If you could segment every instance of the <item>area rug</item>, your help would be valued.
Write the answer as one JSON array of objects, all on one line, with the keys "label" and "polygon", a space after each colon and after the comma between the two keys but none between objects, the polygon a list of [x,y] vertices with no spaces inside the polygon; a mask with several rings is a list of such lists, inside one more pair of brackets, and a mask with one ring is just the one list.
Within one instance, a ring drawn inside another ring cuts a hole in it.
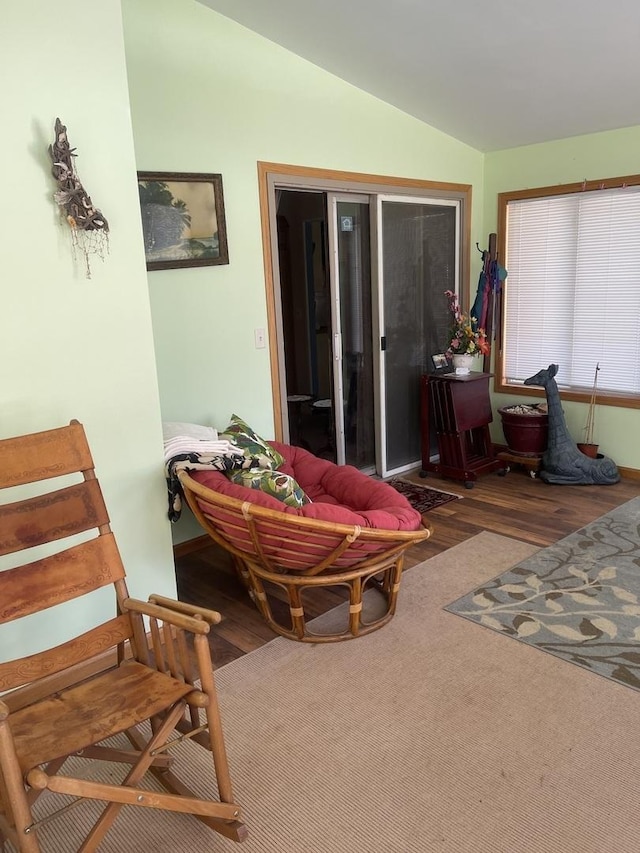
[{"label": "area rug", "polygon": [[[636,736],[640,700],[635,692],[519,643],[511,643],[445,611],[444,606],[487,578],[533,555],[535,548],[520,541],[483,532],[406,572],[400,589],[398,613],[385,627],[364,637],[339,643],[310,646],[280,638],[215,672],[235,795],[248,828],[248,839],[240,846],[214,835],[193,818],[125,807],[100,848],[101,853],[185,853],[235,850],[256,853],[638,853],[637,799],[640,786],[640,739]],[[71,814],[42,827],[42,849],[63,853],[75,851],[87,804],[81,804]],[[189,778],[202,790],[209,786],[207,754],[195,745],[184,744]],[[331,611],[315,621],[327,626],[342,614]]]},{"label": "area rug", "polygon": [[411,481],[396,477],[387,482],[395,488],[398,492],[406,497],[411,504],[418,512],[423,513],[450,502],[461,498],[463,496],[421,485]]},{"label": "area rug", "polygon": [[482,584],[447,607],[449,611],[596,673],[640,691],[640,498],[635,498],[493,579]]}]

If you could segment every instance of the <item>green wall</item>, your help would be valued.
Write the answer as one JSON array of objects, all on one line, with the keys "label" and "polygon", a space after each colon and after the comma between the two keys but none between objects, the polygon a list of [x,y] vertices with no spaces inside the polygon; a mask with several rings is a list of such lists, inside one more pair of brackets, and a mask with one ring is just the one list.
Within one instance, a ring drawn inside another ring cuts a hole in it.
[{"label": "green wall", "polygon": [[[266,326],[265,288],[258,199],[257,161],[266,161],[473,185],[473,241],[483,241],[481,228],[483,156],[477,151],[378,100],[192,0],[123,0],[125,39],[137,165],[140,171],[185,171],[220,172],[223,176],[230,260],[229,266],[149,272],[149,283],[162,410],[165,419],[192,420],[224,428],[232,412],[237,412],[268,438],[274,434],[268,349],[254,349],[254,328]],[[174,532],[178,541],[198,534],[185,517]]]},{"label": "green wall", "polygon": [[[132,594],[145,597],[152,592],[175,594],[175,582],[162,467],[162,438],[155,361],[140,225],[119,0],[88,3],[83,0],[64,0],[63,5],[24,0],[4,6],[0,39],[0,77],[4,82],[2,93],[3,204],[0,209],[3,254],[2,277],[2,334],[0,340],[0,438],[62,426],[75,417],[84,423],[126,569]],[[71,145],[77,148],[77,170],[87,190],[111,224],[110,254],[103,260],[93,259],[91,280],[86,279],[82,262],[72,258],[69,228],[59,217],[47,148],[52,141],[56,115],[68,126]],[[0,629],[0,659],[10,659],[83,631],[94,622],[94,610],[77,602],[30,619],[24,628],[14,623]],[[113,594],[108,593],[108,616],[113,614]]]},{"label": "green wall", "polygon": [[[635,174],[639,172],[640,126],[495,152],[485,155],[484,206],[484,223],[488,232],[497,230],[497,194],[501,192]],[[640,445],[637,438],[640,421],[640,410],[598,405],[595,414],[595,440],[600,446],[600,451],[610,456],[621,466],[640,469]],[[587,413],[587,404],[568,402],[563,404],[568,428],[576,441],[583,440]],[[494,410],[517,400],[514,396],[494,395]],[[495,440],[504,440],[497,415],[497,422],[492,426]]]}]

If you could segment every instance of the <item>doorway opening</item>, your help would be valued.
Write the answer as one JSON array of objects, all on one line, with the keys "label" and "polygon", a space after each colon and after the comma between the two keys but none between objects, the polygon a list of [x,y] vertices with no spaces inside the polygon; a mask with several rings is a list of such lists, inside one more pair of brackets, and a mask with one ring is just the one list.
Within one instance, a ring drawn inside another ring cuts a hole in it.
[{"label": "doorway opening", "polygon": [[341,174],[301,169],[302,175],[292,175],[289,168],[260,163],[262,212],[274,399],[276,437],[304,447],[322,457],[385,477],[419,466],[421,458],[420,378],[434,368],[431,356],[444,348],[449,320],[444,290],[460,291],[460,283],[468,266],[468,216],[471,188],[414,181],[398,186],[389,178],[350,175],[348,182],[339,180]]},{"label": "doorway opening", "polygon": [[336,461],[335,445],[331,420],[333,375],[331,347],[330,284],[326,208],[326,196],[319,192],[279,190],[277,194],[277,235],[285,377],[289,439],[292,444],[304,447],[316,455]]},{"label": "doorway opening", "polygon": [[[369,199],[365,196],[341,200],[327,193],[280,189],[277,194],[278,252],[289,442],[306,448],[318,456],[375,472],[373,336],[370,223]],[[330,207],[338,213],[338,229],[331,228]]]}]

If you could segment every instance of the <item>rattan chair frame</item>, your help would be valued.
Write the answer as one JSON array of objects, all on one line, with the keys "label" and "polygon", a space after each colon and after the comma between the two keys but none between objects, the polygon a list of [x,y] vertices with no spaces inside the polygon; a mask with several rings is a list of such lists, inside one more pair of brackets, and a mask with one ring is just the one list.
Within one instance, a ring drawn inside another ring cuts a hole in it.
[{"label": "rattan chair frame", "polygon": [[[233,556],[236,568],[262,616],[275,633],[297,641],[319,643],[342,641],[367,634],[384,626],[395,614],[406,549],[430,537],[432,528],[424,523],[415,531],[387,530],[322,521],[264,507],[248,500],[243,501],[218,492],[194,480],[187,471],[180,471],[179,478],[186,500],[199,523],[214,541]],[[348,593],[348,620],[339,630],[318,632],[309,621],[304,594],[319,588],[346,588]],[[367,589],[375,589],[384,599],[384,609],[371,618],[363,608],[363,595]],[[281,588],[288,606],[288,624],[274,612],[270,584]]]}]

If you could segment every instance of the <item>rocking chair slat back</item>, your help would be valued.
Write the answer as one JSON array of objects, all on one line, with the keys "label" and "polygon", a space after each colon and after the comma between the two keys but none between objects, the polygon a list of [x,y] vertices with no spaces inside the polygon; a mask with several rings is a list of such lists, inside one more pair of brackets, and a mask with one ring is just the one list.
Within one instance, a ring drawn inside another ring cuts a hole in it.
[{"label": "rocking chair slat back", "polygon": [[0,513],[0,555],[10,554],[23,549],[62,539],[108,524],[109,519],[98,481],[94,479],[64,488],[57,491],[2,506]]},{"label": "rocking chair slat back", "polygon": [[124,578],[124,570],[113,534],[109,533],[28,564],[0,572],[0,625],[81,596]]},{"label": "rocking chair slat back", "polygon": [[[88,446],[86,442],[82,425],[75,421],[69,426],[15,438],[0,440],[0,454],[3,460],[3,466],[0,472],[0,488],[31,483],[80,471],[88,471],[93,469],[93,460]],[[5,449],[10,447],[10,453]]]},{"label": "rocking chair slat back", "polygon": [[131,622],[128,616],[121,615],[55,648],[16,660],[0,664],[0,692],[7,691],[42,678],[52,676],[86,660],[88,655],[97,656],[111,648],[132,638]]}]

